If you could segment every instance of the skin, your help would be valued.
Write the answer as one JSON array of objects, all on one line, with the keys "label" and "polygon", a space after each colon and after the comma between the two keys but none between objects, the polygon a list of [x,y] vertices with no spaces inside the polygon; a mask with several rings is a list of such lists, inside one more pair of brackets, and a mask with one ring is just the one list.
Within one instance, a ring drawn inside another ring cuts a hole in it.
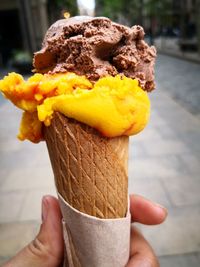
[{"label": "skin", "polygon": [[[157,225],[163,223],[167,216],[167,210],[163,207],[156,203],[154,203],[140,196],[134,195],[130,195],[130,210],[132,217],[132,222],[136,222],[141,223],[147,225]],[[129,261],[126,267],[160,267],[158,260],[153,251],[151,247],[137,228],[132,224],[131,231],[130,257]]]},{"label": "skin", "polygon": [[[58,201],[55,197],[49,196],[44,196],[42,202],[42,222],[39,233],[34,240],[23,249],[14,257],[2,266],[3,267],[54,267],[62,266],[64,247],[64,243],[62,233],[62,222],[61,224],[62,217]],[[156,225],[161,223],[167,218],[167,210],[159,205],[148,200],[140,196],[134,195],[130,195],[130,210],[132,217],[132,222],[137,222],[148,225]],[[158,261],[151,247],[136,227],[132,223],[131,234],[130,259],[126,267],[159,267]]]}]

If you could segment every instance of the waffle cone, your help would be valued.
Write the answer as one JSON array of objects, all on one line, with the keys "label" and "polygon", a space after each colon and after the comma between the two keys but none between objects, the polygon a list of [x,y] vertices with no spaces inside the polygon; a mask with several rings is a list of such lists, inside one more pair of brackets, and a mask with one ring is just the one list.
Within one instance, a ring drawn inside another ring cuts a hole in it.
[{"label": "waffle cone", "polygon": [[122,136],[121,137],[109,138],[104,137],[94,129],[86,125],[66,117],[56,111],[49,127],[44,127],[44,135],[47,145],[55,179],[56,186],[58,191],[65,200],[74,208],[84,213],[101,218],[120,218],[125,217],[127,210],[128,178],[127,173],[128,147],[128,137]]}]

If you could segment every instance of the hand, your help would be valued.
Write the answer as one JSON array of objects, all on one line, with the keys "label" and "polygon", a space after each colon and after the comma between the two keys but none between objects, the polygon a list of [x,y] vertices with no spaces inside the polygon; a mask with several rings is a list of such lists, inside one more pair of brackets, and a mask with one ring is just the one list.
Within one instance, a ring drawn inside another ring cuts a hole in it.
[{"label": "hand", "polygon": [[[146,199],[140,196],[134,195],[130,195],[130,210],[132,218],[132,222],[137,222],[148,225],[154,225],[162,223],[166,219],[167,215],[167,210],[155,203],[153,203]],[[158,261],[151,247],[139,231],[132,224],[131,233],[130,256],[129,262],[126,267],[159,267]]]},{"label": "hand", "polygon": [[59,267],[63,260],[64,243],[63,239],[62,224],[62,217],[59,205],[57,199],[51,196],[44,196],[42,202],[42,222],[39,233],[35,239],[21,251],[17,255],[4,265],[1,267]]},{"label": "hand", "polygon": [[[61,221],[62,217],[57,199],[50,196],[44,196],[42,202],[42,224],[38,235],[32,242],[2,267],[59,267],[63,260],[63,256],[64,244],[62,230],[62,225]],[[147,224],[158,224],[164,221],[167,214],[166,210],[139,196],[130,195],[130,209],[132,216],[132,221]],[[132,225],[131,236],[131,250],[130,259],[126,267],[155,267],[159,266],[156,258],[151,248],[141,234]]]}]

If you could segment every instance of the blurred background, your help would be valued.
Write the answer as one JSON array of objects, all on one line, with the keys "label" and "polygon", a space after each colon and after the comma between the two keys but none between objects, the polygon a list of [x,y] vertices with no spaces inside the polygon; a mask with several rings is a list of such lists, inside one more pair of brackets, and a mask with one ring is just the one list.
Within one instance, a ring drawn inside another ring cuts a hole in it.
[{"label": "blurred background", "polygon": [[[64,12],[69,12],[71,16],[79,14],[86,15],[106,16],[117,22],[129,25],[139,24],[144,27],[146,34],[145,38],[148,43],[156,46],[158,53],[156,65],[156,90],[150,94],[152,109],[150,122],[146,129],[138,135],[131,138],[129,157],[129,191],[142,195],[167,207],[169,212],[168,219],[162,226],[139,226],[159,256],[161,267],[169,266],[194,267],[200,266],[200,144],[200,0],[111,0],[80,0],[76,1],[70,0],[0,0],[0,79],[9,72],[14,70],[28,77],[31,73],[33,52],[39,50],[46,30],[56,20],[63,17]],[[56,195],[52,172],[45,144],[41,142],[37,146],[27,142],[19,142],[15,137],[18,131],[21,112],[14,107],[0,96],[0,244],[0,264],[10,258],[34,237],[40,224],[40,207],[41,199],[44,194],[51,194]]]}]

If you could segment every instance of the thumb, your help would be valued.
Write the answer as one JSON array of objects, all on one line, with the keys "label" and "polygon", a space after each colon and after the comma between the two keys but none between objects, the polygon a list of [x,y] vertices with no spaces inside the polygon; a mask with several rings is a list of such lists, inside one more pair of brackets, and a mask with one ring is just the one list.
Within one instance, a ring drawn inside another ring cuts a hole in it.
[{"label": "thumb", "polygon": [[61,224],[62,217],[58,201],[57,199],[51,196],[44,196],[42,202],[42,222],[39,233],[36,238],[13,258],[9,262],[4,265],[4,267],[49,267],[58,267],[61,263],[63,259],[63,250],[64,244],[62,230],[62,222]]}]

